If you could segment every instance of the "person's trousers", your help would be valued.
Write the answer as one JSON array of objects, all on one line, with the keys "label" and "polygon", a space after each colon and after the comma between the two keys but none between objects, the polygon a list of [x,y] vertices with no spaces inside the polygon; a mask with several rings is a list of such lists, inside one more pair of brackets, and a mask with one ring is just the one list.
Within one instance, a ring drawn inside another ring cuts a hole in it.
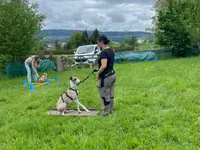
[{"label": "person's trousers", "polygon": [[[29,84],[31,81],[31,68],[29,64],[27,63],[25,63],[25,67],[27,71],[27,77]],[[37,81],[37,77],[35,73],[32,71],[32,75],[34,79],[34,81]]]},{"label": "person's trousers", "polygon": [[103,111],[103,114],[101,114],[105,116],[107,115],[111,113],[112,113],[114,102],[114,86],[116,79],[116,74],[114,74],[105,78],[104,79],[100,78],[98,84],[98,89],[101,99]]}]

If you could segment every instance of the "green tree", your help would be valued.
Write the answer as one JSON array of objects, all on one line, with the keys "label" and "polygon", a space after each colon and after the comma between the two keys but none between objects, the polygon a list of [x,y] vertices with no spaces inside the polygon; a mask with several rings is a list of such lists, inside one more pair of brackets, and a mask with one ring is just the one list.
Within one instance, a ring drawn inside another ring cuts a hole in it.
[{"label": "green tree", "polygon": [[144,39],[143,42],[143,44],[147,44],[148,43],[147,39]]},{"label": "green tree", "polygon": [[81,45],[85,45],[89,44],[89,39],[87,31],[86,30],[82,33],[81,40]]},{"label": "green tree", "polygon": [[131,37],[127,37],[124,39],[124,43],[130,46],[131,47],[133,47],[135,49],[137,45],[137,38],[134,36],[129,36]]},{"label": "green tree", "polygon": [[72,48],[75,48],[82,45],[82,33],[80,32],[76,32],[73,34],[72,35],[70,39],[71,44]]},{"label": "green tree", "polygon": [[90,40],[91,44],[96,44],[97,43],[97,39],[99,35],[99,33],[98,29],[95,29],[92,33],[91,37],[90,35]]},{"label": "green tree", "polygon": [[125,45],[123,42],[120,44],[120,48],[121,46],[122,48],[126,46]]},{"label": "green tree", "polygon": [[37,34],[41,29],[43,25],[42,23],[45,18],[45,16],[41,14],[38,13],[38,5],[36,4],[30,4],[29,5],[28,0],[1,0],[0,3],[0,53],[4,55],[9,55],[11,56],[13,60],[17,61],[38,50],[35,48],[37,48],[41,45],[40,40],[41,42],[41,38],[37,36]]},{"label": "green tree", "polygon": [[72,45],[70,39],[67,43],[67,50],[71,49],[72,47]]},{"label": "green tree", "polygon": [[191,45],[196,42],[197,37],[200,37],[200,31],[199,33],[200,23],[200,1],[198,0],[192,0],[194,1],[188,0],[158,0],[158,1],[155,6],[156,10],[156,16],[153,17],[153,22],[155,26],[152,31],[154,31],[157,40],[156,43],[160,45],[165,47],[172,48],[174,51],[175,56],[179,57],[182,56],[186,56],[187,54],[187,50],[190,49]]},{"label": "green tree", "polygon": [[153,38],[152,40],[151,38],[148,42],[151,44],[155,43],[154,42]]},{"label": "green tree", "polygon": [[191,32],[190,33],[190,35],[192,39],[191,39],[193,43],[197,42],[197,39],[199,42],[200,36],[200,1],[198,0],[185,0],[184,6],[184,10],[186,10],[182,12],[181,17],[183,21],[184,25],[185,24],[187,31]]},{"label": "green tree", "polygon": [[63,48],[63,50],[68,50],[67,44],[65,44]]},{"label": "green tree", "polygon": [[55,40],[55,44],[56,50],[60,50],[61,48],[61,47],[58,40]]}]

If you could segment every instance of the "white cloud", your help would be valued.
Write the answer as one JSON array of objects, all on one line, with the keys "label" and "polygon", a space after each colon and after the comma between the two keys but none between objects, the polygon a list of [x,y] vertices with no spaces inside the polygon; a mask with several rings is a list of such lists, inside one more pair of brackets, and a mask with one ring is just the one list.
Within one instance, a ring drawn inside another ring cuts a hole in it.
[{"label": "white cloud", "polygon": [[152,22],[151,18],[154,14],[154,11],[151,11],[156,0],[109,0],[111,1],[103,0],[48,0],[29,0],[32,2],[37,2],[39,5],[39,11],[47,17],[45,21],[46,26],[45,29],[70,29],[93,30],[96,28],[101,31],[145,31],[146,28],[152,27],[151,21]]}]

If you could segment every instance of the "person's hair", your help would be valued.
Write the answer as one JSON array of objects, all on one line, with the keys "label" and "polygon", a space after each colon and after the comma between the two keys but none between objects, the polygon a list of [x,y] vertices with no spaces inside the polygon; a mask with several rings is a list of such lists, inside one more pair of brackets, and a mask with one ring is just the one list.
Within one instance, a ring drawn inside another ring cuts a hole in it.
[{"label": "person's hair", "polygon": [[110,41],[105,35],[102,35],[98,36],[97,40],[100,42],[102,42],[107,45]]},{"label": "person's hair", "polygon": [[37,64],[37,66],[40,62],[40,57],[39,56],[35,56],[35,61]]}]

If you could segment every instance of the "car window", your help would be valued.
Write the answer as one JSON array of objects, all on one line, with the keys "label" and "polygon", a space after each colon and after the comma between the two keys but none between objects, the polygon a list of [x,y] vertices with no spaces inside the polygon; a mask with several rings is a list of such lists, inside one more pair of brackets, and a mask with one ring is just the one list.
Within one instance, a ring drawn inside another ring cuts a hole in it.
[{"label": "car window", "polygon": [[78,54],[91,53],[94,51],[94,46],[81,46],[78,48],[76,53]]}]

